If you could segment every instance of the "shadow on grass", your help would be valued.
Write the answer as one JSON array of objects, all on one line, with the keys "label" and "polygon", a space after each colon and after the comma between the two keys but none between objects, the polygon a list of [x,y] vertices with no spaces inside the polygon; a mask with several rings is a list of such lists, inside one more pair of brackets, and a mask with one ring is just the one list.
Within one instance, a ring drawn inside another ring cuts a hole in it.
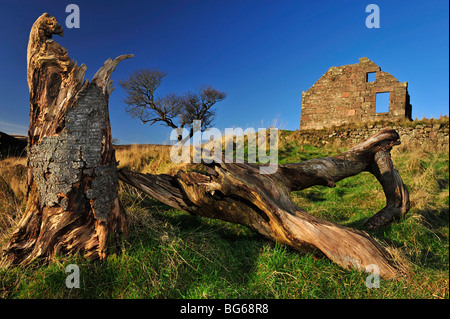
[{"label": "shadow on grass", "polygon": [[[268,297],[266,288],[261,288],[259,292],[255,290],[255,278],[259,278],[261,269],[268,268],[261,264],[261,255],[269,242],[258,234],[242,226],[217,220],[193,216],[186,213],[177,211],[149,197],[144,197],[137,205],[139,209],[130,228],[130,236],[123,242],[124,254],[110,259],[105,263],[85,266],[85,291],[79,294],[84,298],[258,298]],[[420,211],[408,215],[400,222],[369,232],[373,236],[380,239],[383,243],[395,248],[406,249],[408,258],[423,269],[448,271],[448,255],[444,251],[446,241],[448,246],[448,237],[442,229],[448,228],[448,209]],[[363,225],[367,215],[349,223],[345,226],[364,230]],[[298,253],[288,247],[287,252]]]},{"label": "shadow on grass", "polygon": [[150,199],[143,202],[141,207],[146,209],[147,218],[152,218],[150,230],[138,229],[133,225],[130,230],[130,235],[127,240],[131,254],[140,255],[145,254],[145,267],[151,269],[153,280],[159,282],[158,287],[152,287],[148,293],[151,298],[176,298],[231,297],[241,297],[242,292],[232,291],[234,287],[243,287],[255,271],[258,258],[263,245],[268,242],[258,234],[242,226],[229,223],[223,221],[204,218],[177,211],[155,200]]}]

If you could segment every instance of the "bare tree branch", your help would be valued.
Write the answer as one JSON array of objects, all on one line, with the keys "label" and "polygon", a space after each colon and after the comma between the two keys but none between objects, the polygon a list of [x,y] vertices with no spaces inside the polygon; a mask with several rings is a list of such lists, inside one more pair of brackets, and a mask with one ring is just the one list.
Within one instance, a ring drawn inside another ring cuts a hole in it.
[{"label": "bare tree branch", "polygon": [[222,101],[226,97],[226,93],[216,89],[210,85],[202,85],[194,92],[189,92],[184,95],[182,102],[182,113],[180,116],[182,120],[182,127],[192,124],[194,120],[200,120],[202,125],[200,129],[205,130],[211,126],[216,114],[216,112],[212,108],[216,103]]},{"label": "bare tree branch", "polygon": [[131,73],[127,79],[119,82],[120,86],[126,91],[127,95],[125,101],[127,105],[126,110],[132,117],[137,118],[144,124],[148,123],[152,125],[157,122],[161,122],[167,126],[177,128],[173,119],[179,114],[181,97],[174,93],[161,97],[155,97],[155,91],[160,86],[163,79],[167,74],[156,69],[150,69],[146,68],[137,70]]},{"label": "bare tree branch", "polygon": [[[201,130],[205,130],[211,126],[215,117],[216,113],[213,107],[217,102],[221,101],[226,97],[226,93],[218,90],[210,85],[206,85],[200,86],[195,92],[188,92],[182,95],[175,93],[168,94],[162,97],[155,96],[155,92],[162,82],[167,73],[154,69],[143,68],[132,72],[127,79],[119,82],[120,86],[124,89],[127,95],[125,101],[126,105],[126,112],[133,117],[138,119],[144,124],[152,125],[158,122],[175,129],[178,128],[191,127],[189,134],[188,139],[193,136],[192,124],[195,119],[201,121]],[[178,141],[181,141],[181,132],[178,135]]]}]

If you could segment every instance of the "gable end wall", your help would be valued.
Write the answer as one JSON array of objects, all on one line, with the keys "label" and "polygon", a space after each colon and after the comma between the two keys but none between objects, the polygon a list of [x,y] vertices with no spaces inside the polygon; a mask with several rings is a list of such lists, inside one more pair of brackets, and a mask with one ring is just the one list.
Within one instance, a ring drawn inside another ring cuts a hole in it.
[{"label": "gable end wall", "polygon": [[[356,122],[368,122],[380,120],[395,120],[407,118],[411,120],[411,106],[406,82],[400,82],[389,73],[381,71],[380,67],[367,58],[360,58],[359,63],[330,68],[308,91],[302,93],[302,101],[300,129],[320,129],[334,125]],[[390,93],[388,113],[375,113],[376,93],[386,92]],[[376,81],[367,83],[367,74],[371,72],[376,72]]]}]

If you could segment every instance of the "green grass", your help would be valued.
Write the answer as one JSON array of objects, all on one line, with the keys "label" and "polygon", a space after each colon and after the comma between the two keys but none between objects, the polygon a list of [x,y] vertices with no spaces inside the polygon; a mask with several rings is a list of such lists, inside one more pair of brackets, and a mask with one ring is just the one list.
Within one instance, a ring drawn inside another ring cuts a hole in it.
[{"label": "green grass", "polygon": [[[0,270],[0,297],[5,298],[313,298],[449,298],[449,185],[448,152],[411,149],[404,147],[393,152],[394,163],[411,193],[411,210],[403,220],[390,226],[368,232],[409,265],[410,275],[396,280],[381,280],[380,288],[367,288],[365,282],[367,274],[345,270],[325,258],[304,254],[268,241],[245,227],[220,221],[193,216],[177,211],[143,195],[127,185],[122,185],[120,194],[128,216],[130,233],[104,262],[86,260],[81,256],[59,256],[46,266],[37,264]],[[368,172],[340,181],[334,189],[318,186],[299,192],[293,192],[290,197],[299,206],[313,215],[351,227],[363,229],[363,222],[384,206],[384,195],[380,184]],[[338,152],[330,148],[291,144],[285,145],[280,152],[280,162],[285,163],[332,155]],[[65,266],[76,263],[80,269],[80,289],[68,289],[65,285]]]}]

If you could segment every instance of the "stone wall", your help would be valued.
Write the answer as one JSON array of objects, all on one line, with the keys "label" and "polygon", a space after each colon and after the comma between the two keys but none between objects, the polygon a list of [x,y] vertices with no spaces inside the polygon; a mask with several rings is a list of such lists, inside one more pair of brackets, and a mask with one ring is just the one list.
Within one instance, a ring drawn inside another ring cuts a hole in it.
[{"label": "stone wall", "polygon": [[343,145],[350,147],[379,132],[382,128],[389,127],[393,128],[399,133],[402,144],[417,145],[427,145],[431,148],[444,149],[449,149],[449,123],[448,118],[445,120],[433,120],[417,121],[405,123],[391,123],[391,125],[385,123],[379,124],[380,123],[368,124],[367,126],[361,125],[344,125],[321,130],[313,130],[295,131],[288,139],[295,139],[301,142],[309,144],[325,144],[334,143],[338,141]]},{"label": "stone wall", "polygon": [[[332,67],[307,91],[302,93],[302,100],[300,130],[311,129],[317,129],[346,123],[365,122],[371,122],[381,120],[388,120],[411,119],[411,109],[410,98],[407,90],[408,82],[400,82],[389,73],[381,71],[380,67],[367,58],[359,58],[359,63],[337,67]],[[376,94],[389,91],[389,112],[376,113]],[[375,73],[375,81],[369,81],[368,73]]]}]

